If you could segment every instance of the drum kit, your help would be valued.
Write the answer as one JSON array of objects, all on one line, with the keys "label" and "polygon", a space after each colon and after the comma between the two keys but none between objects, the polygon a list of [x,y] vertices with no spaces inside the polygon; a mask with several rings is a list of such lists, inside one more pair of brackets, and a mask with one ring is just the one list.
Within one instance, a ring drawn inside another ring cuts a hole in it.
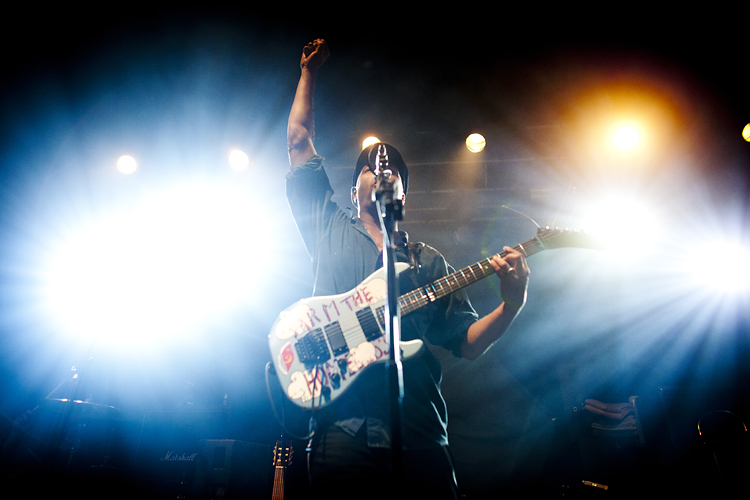
[{"label": "drum kit", "polygon": [[[270,491],[273,480],[273,447],[236,440],[206,441],[207,434],[219,434],[226,430],[217,428],[216,422],[226,418],[227,408],[204,412],[191,410],[167,411],[128,410],[78,397],[84,392],[78,372],[73,368],[73,375],[69,376],[35,407],[12,419],[0,413],[0,470],[3,476],[4,486],[26,492],[28,497],[73,498],[164,498],[175,499],[206,498],[207,487],[228,488],[212,476],[223,473],[226,477],[242,477],[246,483],[231,485],[234,490],[247,489],[250,493],[246,498],[256,498],[252,492]],[[209,461],[202,456],[209,452],[211,461],[219,450],[226,450],[225,469],[200,465]],[[230,468],[243,468],[243,474],[230,474]]]},{"label": "drum kit", "polygon": [[[44,488],[48,493],[50,486],[61,492],[73,483],[82,479],[110,477],[117,469],[111,457],[114,430],[121,417],[119,408],[76,398],[79,380],[79,375],[74,366],[71,376],[65,378],[48,396],[44,398],[32,409],[26,411],[13,420],[2,414],[0,428],[0,465],[9,484],[23,485],[24,491],[39,492]],[[62,393],[69,397],[54,397]]]}]

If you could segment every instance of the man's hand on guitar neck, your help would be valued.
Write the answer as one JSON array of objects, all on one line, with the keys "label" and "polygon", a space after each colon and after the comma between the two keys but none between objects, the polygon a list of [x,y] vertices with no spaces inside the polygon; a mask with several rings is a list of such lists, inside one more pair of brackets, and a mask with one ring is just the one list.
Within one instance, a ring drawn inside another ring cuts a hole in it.
[{"label": "man's hand on guitar neck", "polygon": [[526,300],[530,270],[522,253],[510,247],[505,246],[503,251],[508,252],[504,258],[497,254],[491,258],[490,263],[495,270],[501,282],[501,295],[507,307],[512,308],[516,313],[522,308]]},{"label": "man's hand on guitar neck", "polygon": [[471,325],[461,349],[461,356],[467,359],[475,359],[485,352],[503,335],[525,303],[530,271],[522,254],[510,247],[504,247],[507,256],[493,255],[489,261],[501,281],[501,294],[504,301],[496,309]]}]

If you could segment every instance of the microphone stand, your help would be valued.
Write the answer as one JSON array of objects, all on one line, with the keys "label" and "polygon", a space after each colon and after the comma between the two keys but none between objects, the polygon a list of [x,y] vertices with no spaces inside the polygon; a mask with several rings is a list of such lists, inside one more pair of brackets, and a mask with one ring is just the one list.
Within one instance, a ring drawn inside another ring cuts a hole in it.
[{"label": "microphone stand", "polygon": [[377,182],[373,197],[378,209],[383,237],[383,265],[386,270],[387,295],[384,313],[385,329],[389,344],[389,360],[387,364],[387,374],[391,419],[391,489],[397,498],[402,491],[403,477],[402,405],[404,389],[400,345],[400,313],[398,301],[399,289],[395,266],[396,261],[393,243],[397,221],[403,219],[402,200],[395,196],[395,181],[388,167],[388,157],[385,145],[380,145],[376,165]]}]

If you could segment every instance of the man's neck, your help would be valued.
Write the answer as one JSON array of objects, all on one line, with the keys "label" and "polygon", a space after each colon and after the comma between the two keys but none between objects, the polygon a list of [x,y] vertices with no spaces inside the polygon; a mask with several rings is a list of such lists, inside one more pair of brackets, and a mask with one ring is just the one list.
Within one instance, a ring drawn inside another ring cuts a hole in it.
[{"label": "man's neck", "polygon": [[[358,215],[371,238],[375,243],[379,251],[383,251],[383,238],[381,225],[378,216],[367,211],[359,211]],[[394,230],[395,234],[393,244],[399,245],[400,235],[398,232],[397,221]]]},{"label": "man's neck", "polygon": [[373,214],[368,211],[363,211],[359,210],[358,215],[364,226],[371,238],[375,243],[379,251],[382,251],[383,245],[383,238],[380,223],[376,215]]}]

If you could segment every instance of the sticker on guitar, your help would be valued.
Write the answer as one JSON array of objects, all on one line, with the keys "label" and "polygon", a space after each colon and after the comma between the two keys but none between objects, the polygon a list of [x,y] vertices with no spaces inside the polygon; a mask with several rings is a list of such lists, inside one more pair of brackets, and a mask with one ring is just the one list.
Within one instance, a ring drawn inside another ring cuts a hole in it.
[{"label": "sticker on guitar", "polygon": [[386,340],[382,338],[372,342],[363,342],[356,347],[350,349],[348,355],[342,356],[347,370],[341,370],[341,360],[338,358],[315,367],[311,370],[296,371],[289,375],[289,385],[287,389],[287,397],[293,401],[297,400],[301,403],[307,403],[314,398],[319,399],[323,393],[323,389],[331,386],[338,387],[341,381],[348,382],[347,377],[351,377],[369,365],[388,356],[389,353]]},{"label": "sticker on guitar", "polygon": [[299,303],[292,308],[282,312],[276,324],[274,332],[278,339],[286,339],[300,335],[317,327],[337,320],[342,316],[342,310],[351,312],[368,304],[375,304],[386,299],[386,284],[384,279],[376,278],[368,282],[364,282],[346,295],[333,297],[329,302],[324,302],[312,307],[307,303]]},{"label": "sticker on guitar", "polygon": [[372,363],[388,355],[387,343],[383,337],[369,341],[364,338],[355,346],[346,352],[310,369],[298,369],[289,374],[290,370],[303,367],[305,361],[298,359],[295,347],[297,340],[318,328],[335,323],[345,325],[356,321],[356,312],[370,305],[374,305],[385,300],[386,288],[385,280],[378,276],[361,284],[347,294],[328,298],[324,301],[311,301],[300,303],[281,313],[274,330],[275,337],[281,340],[291,339],[279,349],[275,365],[285,375],[289,375],[287,393],[290,400],[298,400],[301,404],[319,398],[327,387],[338,387],[340,383]]}]

